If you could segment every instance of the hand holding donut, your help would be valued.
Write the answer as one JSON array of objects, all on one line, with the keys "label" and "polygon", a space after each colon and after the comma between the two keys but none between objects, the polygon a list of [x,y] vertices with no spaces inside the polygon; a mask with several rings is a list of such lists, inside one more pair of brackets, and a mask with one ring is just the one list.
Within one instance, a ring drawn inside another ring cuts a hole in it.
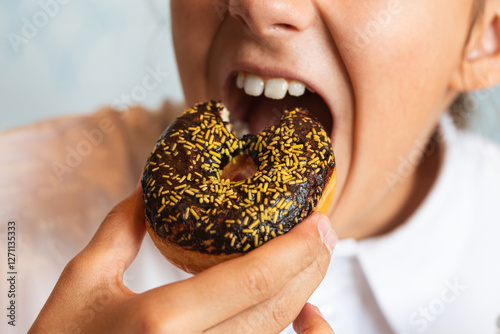
[{"label": "hand holding donut", "polygon": [[146,228],[155,244],[168,260],[185,271],[196,274],[214,265],[242,255],[287,232],[315,211],[328,213],[336,183],[336,163],[330,137],[316,117],[304,108],[295,108],[284,111],[279,124],[267,126],[259,135],[247,134],[239,138],[229,120],[229,112],[221,102],[210,101],[205,103],[199,103],[187,110],[164,131],[153,148],[146,164],[142,178],[143,196],[145,202]]},{"label": "hand holding donut", "polygon": [[[32,327],[30,333],[62,332],[101,333],[115,332],[128,333],[277,333],[294,320],[300,312],[296,324],[296,330],[300,333],[323,333],[328,326],[308,305],[301,311],[303,305],[322,280],[329,264],[331,251],[335,245],[336,237],[326,216],[318,213],[313,214],[286,234],[267,243],[243,256],[212,267],[189,279],[157,288],[141,294],[132,293],[123,283],[123,273],[136,256],[145,233],[144,208],[141,196],[142,189],[138,188],[131,196],[116,206],[106,218],[87,247],[67,265],[47,302]],[[100,310],[95,311],[96,304]]]}]

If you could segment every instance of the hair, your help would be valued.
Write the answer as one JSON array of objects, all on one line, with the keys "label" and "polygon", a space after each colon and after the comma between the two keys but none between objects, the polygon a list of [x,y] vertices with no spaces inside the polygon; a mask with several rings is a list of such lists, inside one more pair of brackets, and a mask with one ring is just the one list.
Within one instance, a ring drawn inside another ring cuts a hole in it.
[{"label": "hair", "polygon": [[[465,92],[459,94],[457,98],[453,101],[449,108],[449,112],[452,117],[455,124],[458,128],[463,128],[467,125],[467,121],[471,113],[472,113],[476,110],[476,106],[472,97],[470,93]],[[473,31],[484,12],[486,0],[475,0],[473,6],[473,10],[472,10],[470,27],[468,33],[464,46],[463,52],[465,57],[466,48],[465,49],[471,38]]]}]

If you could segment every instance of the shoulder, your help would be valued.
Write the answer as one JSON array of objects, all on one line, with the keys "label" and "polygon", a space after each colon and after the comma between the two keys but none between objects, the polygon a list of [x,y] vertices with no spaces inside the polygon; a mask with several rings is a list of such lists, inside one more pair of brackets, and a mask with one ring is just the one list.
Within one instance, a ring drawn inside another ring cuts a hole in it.
[{"label": "shoulder", "polygon": [[[147,153],[163,130],[180,111],[180,106],[166,102],[158,111],[151,111],[138,107],[120,111],[110,108],[103,108],[90,114],[71,115],[45,120],[32,124],[8,130],[0,133],[0,167],[9,164],[8,168],[11,174],[17,171],[11,164],[22,163],[24,168],[34,169],[35,173],[45,173],[43,166],[49,165],[63,168],[67,170],[72,170],[77,166],[86,165],[92,167],[96,163],[113,155],[130,156],[140,158]],[[93,162],[90,164],[84,164],[84,162]]]},{"label": "shoulder", "polygon": [[[0,138],[0,203],[0,222],[14,221],[19,226],[18,243],[24,246],[19,248],[19,257],[23,259],[23,273],[19,285],[35,292],[29,302],[20,303],[23,316],[32,323],[49,294],[65,264],[87,244],[104,217],[115,204],[131,192],[137,184],[147,157],[157,138],[172,119],[178,115],[180,109],[167,102],[159,111],[153,112],[140,108],[135,108],[122,112],[107,107],[90,114],[65,116],[2,132]],[[145,255],[138,255],[147,261],[159,261],[158,256],[154,257],[154,247],[148,240]],[[150,287],[154,280],[141,277],[139,272],[133,285]],[[157,266],[165,269],[165,273],[155,277],[173,277],[175,270],[170,267]],[[138,268],[128,271],[129,278],[135,276]],[[33,277],[41,278],[34,282]]]},{"label": "shoulder", "polygon": [[[447,150],[445,163],[452,166],[455,183],[462,187],[462,191],[470,192],[473,197],[478,199],[495,199],[498,206],[500,199],[500,143],[495,142],[485,137],[470,131],[457,129],[451,124],[449,119],[444,118],[441,123],[442,130],[444,134],[446,150]],[[481,208],[485,208],[485,204],[491,204],[490,200],[486,200],[486,202],[474,201],[477,206]]]},{"label": "shoulder", "polygon": [[[36,224],[42,219],[52,219],[56,216],[62,216],[64,212],[83,221],[87,213],[91,211],[96,213],[95,217],[100,217],[135,187],[147,157],[157,138],[168,124],[179,112],[180,108],[168,102],[158,111],[153,112],[137,107],[123,112],[110,108],[104,108],[90,114],[65,116],[40,122],[0,133],[0,182],[3,190],[0,194],[0,200],[11,204],[0,208],[0,217],[19,217],[23,215],[30,215],[26,219]],[[88,208],[95,207],[93,211]]]},{"label": "shoulder", "polygon": [[483,170],[486,172],[491,172],[495,171],[494,175],[489,175],[498,177],[500,179],[500,160],[500,144],[478,134],[473,133],[469,131],[457,130],[456,139],[456,148],[468,158],[468,162],[474,165],[475,168]]},{"label": "shoulder", "polygon": [[479,201],[474,203],[482,210],[488,210],[489,213],[496,212],[500,203],[500,144],[492,141],[480,135],[466,131],[457,131],[455,142],[451,149],[455,151],[451,156],[451,163],[455,164],[463,171],[462,180],[457,180],[457,182],[463,182],[466,187],[463,191],[471,191]]},{"label": "shoulder", "polygon": [[[0,132],[0,137],[3,143],[18,145],[25,141],[31,141],[31,144],[36,144],[41,141],[46,143],[55,138],[59,144],[61,135],[65,137],[61,139],[72,140],[71,135],[76,135],[75,130],[82,128],[97,129],[104,133],[108,133],[118,129],[134,132],[148,130],[153,130],[147,132],[153,132],[162,131],[182,110],[182,105],[178,104],[174,104],[167,101],[157,110],[149,110],[139,107],[135,107],[122,111],[117,110],[110,107],[104,107],[88,114],[75,114],[39,121],[35,123],[10,129]],[[0,145],[0,149],[6,149],[7,145]],[[35,138],[36,142],[32,143]]]},{"label": "shoulder", "polygon": [[[470,319],[463,321],[462,328],[467,331],[488,332],[496,322],[500,315],[498,310],[500,294],[500,272],[496,264],[500,248],[498,236],[500,235],[500,221],[498,217],[498,211],[500,207],[500,148],[499,144],[481,136],[467,131],[457,131],[455,139],[450,149],[454,151],[449,162],[455,164],[456,185],[454,193],[449,195],[450,201],[449,209],[461,213],[454,216],[453,227],[460,223],[462,219],[467,221],[463,226],[467,226],[462,250],[459,254],[458,267],[454,280],[460,282],[461,290],[457,297],[457,311],[468,309],[472,305],[483,305],[480,309],[469,309]],[[458,232],[451,228],[447,237],[451,238]],[[466,199],[455,203],[453,199],[458,197]],[[450,311],[450,317],[457,316],[457,312]]]}]

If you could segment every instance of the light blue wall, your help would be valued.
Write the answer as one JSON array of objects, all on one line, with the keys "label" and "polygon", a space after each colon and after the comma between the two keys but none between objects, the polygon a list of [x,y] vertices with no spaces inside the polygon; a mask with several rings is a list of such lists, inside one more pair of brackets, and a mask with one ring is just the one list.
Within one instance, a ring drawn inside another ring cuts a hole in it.
[{"label": "light blue wall", "polygon": [[[167,98],[182,101],[182,94],[175,64],[170,33],[169,0],[134,0],[125,2],[118,0],[38,0],[4,1],[0,3],[0,130],[67,113],[79,113],[90,112],[102,106],[123,102],[122,96],[128,95],[145,106],[154,108]],[[480,113],[473,114],[470,118],[474,130],[484,133],[500,142],[500,89],[493,89],[479,94]],[[144,89],[143,78],[154,70],[169,74],[160,78],[161,83],[151,89]]]},{"label": "light blue wall", "polygon": [[500,87],[495,87],[475,93],[475,105],[477,106],[477,110],[471,114],[470,121],[470,128],[474,131],[484,134],[486,136],[491,138],[500,143]]},{"label": "light blue wall", "polygon": [[[67,113],[78,113],[89,112],[104,105],[115,104],[123,99],[123,94],[135,97],[135,101],[150,107],[158,106],[166,97],[182,101],[182,94],[176,70],[170,35],[169,2],[164,0],[134,0],[130,1],[110,0],[25,0],[21,1],[0,1],[0,130]],[[144,88],[143,79],[149,72],[158,70],[163,74],[159,76],[159,85],[152,81]],[[41,4],[47,4],[43,10]]]}]

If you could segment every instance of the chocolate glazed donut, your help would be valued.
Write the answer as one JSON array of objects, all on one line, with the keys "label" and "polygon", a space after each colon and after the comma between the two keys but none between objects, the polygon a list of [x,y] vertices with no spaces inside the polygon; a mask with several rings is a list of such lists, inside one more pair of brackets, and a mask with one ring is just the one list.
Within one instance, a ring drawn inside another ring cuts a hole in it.
[{"label": "chocolate glazed donut", "polygon": [[240,140],[231,129],[231,124],[225,121],[228,112],[221,103],[212,101],[208,103],[201,103],[186,111],[164,131],[149,156],[142,179],[143,195],[148,231],[156,245],[169,260],[186,271],[195,273],[215,264],[245,253],[288,231],[316,210],[327,212],[335,186],[335,159],[329,136],[318,121],[307,110],[298,108],[284,112],[279,125],[266,127],[259,135],[246,135]]}]

